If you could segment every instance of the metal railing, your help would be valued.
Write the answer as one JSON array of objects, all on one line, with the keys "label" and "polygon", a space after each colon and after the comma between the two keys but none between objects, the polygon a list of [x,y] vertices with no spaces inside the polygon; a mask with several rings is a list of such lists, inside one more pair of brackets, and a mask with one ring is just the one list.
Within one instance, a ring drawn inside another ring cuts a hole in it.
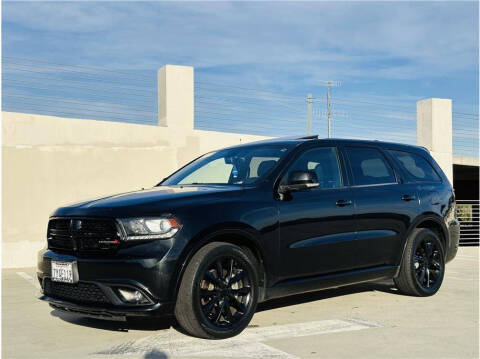
[{"label": "metal railing", "polygon": [[460,245],[478,245],[480,236],[479,217],[480,216],[479,209],[479,200],[457,200],[457,216],[460,223]]}]

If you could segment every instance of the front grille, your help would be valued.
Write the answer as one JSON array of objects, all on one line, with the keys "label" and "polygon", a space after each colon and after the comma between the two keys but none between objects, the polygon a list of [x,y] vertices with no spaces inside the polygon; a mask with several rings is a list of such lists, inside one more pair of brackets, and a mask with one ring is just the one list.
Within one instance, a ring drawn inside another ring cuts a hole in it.
[{"label": "front grille", "polygon": [[90,304],[94,303],[101,304],[109,304],[110,302],[102,290],[96,284],[81,282],[74,284],[70,284],[50,281],[52,280],[46,278],[43,283],[44,294],[53,298],[61,299],[76,303],[85,303]]},{"label": "front grille", "polygon": [[75,246],[70,233],[70,219],[51,219],[49,222],[47,234],[49,248],[55,249],[66,250],[74,250]]},{"label": "front grille", "polygon": [[113,251],[119,247],[121,238],[119,230],[115,221],[110,219],[76,218],[52,218],[49,222],[47,233],[48,243],[49,249],[55,250],[64,253],[88,252],[86,253]]}]

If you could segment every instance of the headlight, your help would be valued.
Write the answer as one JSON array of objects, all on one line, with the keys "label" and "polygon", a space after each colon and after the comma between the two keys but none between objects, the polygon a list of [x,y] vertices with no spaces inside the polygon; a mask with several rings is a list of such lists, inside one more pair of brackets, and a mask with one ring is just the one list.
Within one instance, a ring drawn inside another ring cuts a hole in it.
[{"label": "headlight", "polygon": [[181,227],[180,223],[174,217],[160,217],[156,218],[133,218],[119,219],[125,231],[127,240],[140,240],[161,239],[165,239],[173,237]]}]

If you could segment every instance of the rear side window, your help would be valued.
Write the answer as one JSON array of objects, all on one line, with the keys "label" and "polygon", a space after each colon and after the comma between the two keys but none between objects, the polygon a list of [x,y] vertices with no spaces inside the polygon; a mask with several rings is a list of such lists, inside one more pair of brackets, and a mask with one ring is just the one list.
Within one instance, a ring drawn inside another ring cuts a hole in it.
[{"label": "rear side window", "polygon": [[347,147],[346,149],[353,175],[354,185],[369,185],[395,183],[396,182],[393,170],[379,150],[373,148],[355,147]]},{"label": "rear side window", "polygon": [[389,153],[398,161],[400,165],[414,180],[419,181],[431,181],[440,182],[441,178],[440,177],[428,161],[421,156],[410,152],[389,150]]}]

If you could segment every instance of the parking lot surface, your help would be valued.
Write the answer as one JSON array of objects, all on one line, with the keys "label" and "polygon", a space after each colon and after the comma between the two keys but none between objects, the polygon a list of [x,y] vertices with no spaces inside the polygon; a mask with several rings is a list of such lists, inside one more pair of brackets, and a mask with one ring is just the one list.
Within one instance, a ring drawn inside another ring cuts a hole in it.
[{"label": "parking lot surface", "polygon": [[478,358],[479,339],[478,322],[479,314],[478,299],[478,247],[460,248],[457,258],[447,265],[443,286],[435,296],[424,298],[409,297],[399,294],[391,281],[376,282],[306,294],[263,303],[258,309],[250,325],[241,335],[228,340],[212,341],[193,338],[179,332],[173,319],[152,322],[140,321],[121,323],[76,317],[56,311],[36,298],[38,287],[35,277],[35,268],[8,269],[2,271],[2,358],[120,358],[276,358],[283,359],[306,358]]}]

